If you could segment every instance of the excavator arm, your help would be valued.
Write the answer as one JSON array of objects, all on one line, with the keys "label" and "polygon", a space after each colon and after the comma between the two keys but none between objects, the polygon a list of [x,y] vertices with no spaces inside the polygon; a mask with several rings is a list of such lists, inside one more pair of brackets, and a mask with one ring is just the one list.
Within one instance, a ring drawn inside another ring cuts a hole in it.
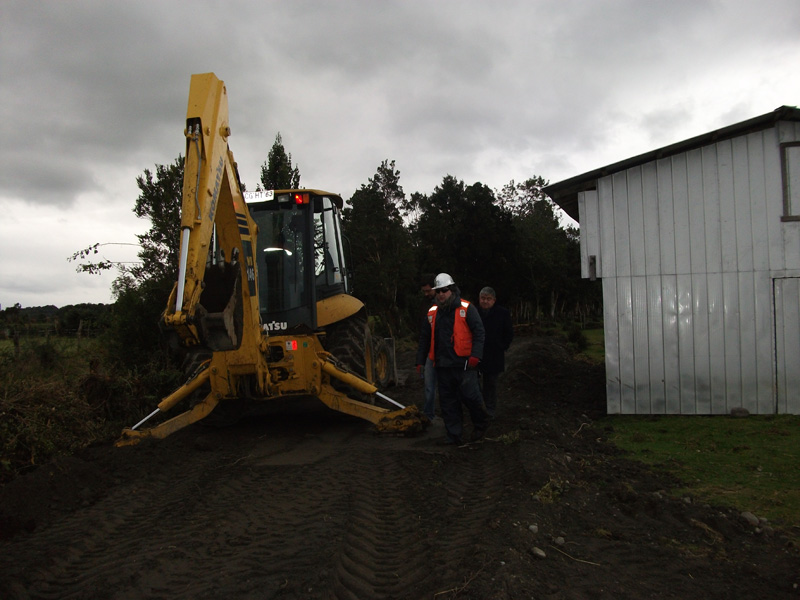
[{"label": "excavator arm", "polygon": [[[212,73],[192,75],[185,130],[186,150],[181,215],[181,231],[178,280],[164,313],[164,324],[178,333],[185,346],[204,345],[212,351],[226,351],[240,348],[244,339],[260,335],[256,273],[253,248],[257,230],[245,206],[235,162],[227,142],[231,132],[228,120],[228,102],[225,84]],[[212,241],[215,237],[217,254],[213,255]]]}]

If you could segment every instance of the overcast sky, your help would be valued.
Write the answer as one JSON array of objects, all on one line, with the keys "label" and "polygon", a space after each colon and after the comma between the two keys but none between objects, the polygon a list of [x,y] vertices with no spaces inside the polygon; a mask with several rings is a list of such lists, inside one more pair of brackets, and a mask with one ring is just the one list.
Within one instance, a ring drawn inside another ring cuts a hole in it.
[{"label": "overcast sky", "polygon": [[[133,244],[149,223],[132,215],[138,175],[185,152],[183,132],[191,73],[213,72],[227,84],[232,133],[229,141],[245,185],[254,190],[277,132],[300,170],[302,185],[340,193],[346,199],[373,175],[383,159],[395,160],[405,192],[431,193],[448,173],[470,185],[479,181],[494,189],[538,175],[554,182],[789,105],[800,106],[800,2],[796,0],[669,0],[386,1],[380,0],[203,2],[72,0],[49,1],[1,0],[0,13],[0,307],[111,301],[111,274],[100,277],[77,273],[69,255],[94,243]],[[105,245],[100,256],[117,261],[135,260],[136,246]]]}]

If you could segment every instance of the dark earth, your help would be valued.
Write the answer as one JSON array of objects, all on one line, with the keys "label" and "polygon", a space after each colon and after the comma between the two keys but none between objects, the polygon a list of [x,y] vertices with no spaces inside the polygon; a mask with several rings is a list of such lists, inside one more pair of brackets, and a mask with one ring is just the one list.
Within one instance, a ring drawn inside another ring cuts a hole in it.
[{"label": "dark earth", "polygon": [[[104,599],[165,598],[485,599],[800,598],[800,555],[779,524],[751,525],[735,510],[715,507],[668,494],[681,483],[631,460],[607,441],[614,420],[605,417],[603,369],[575,359],[558,339],[518,331],[501,384],[498,415],[484,441],[459,448],[437,445],[444,433],[440,424],[413,438],[373,435],[372,425],[325,410],[275,414],[214,431],[196,424],[164,440],[126,448],[96,446],[17,478],[0,490],[0,598]],[[407,382],[388,391],[390,396],[403,403],[420,403],[422,391],[408,352],[397,358]]]}]

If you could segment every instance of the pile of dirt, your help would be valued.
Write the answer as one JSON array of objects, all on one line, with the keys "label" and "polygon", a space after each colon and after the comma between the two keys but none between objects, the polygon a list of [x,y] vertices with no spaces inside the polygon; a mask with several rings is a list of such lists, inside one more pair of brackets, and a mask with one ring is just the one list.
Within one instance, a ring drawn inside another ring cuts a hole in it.
[{"label": "pile of dirt", "polygon": [[[799,598],[800,556],[787,537],[774,524],[750,523],[737,512],[669,495],[680,483],[629,459],[606,440],[612,426],[605,413],[603,368],[577,361],[557,338],[518,335],[508,356],[496,417],[485,441],[458,448],[437,445],[445,433],[439,422],[415,438],[376,436],[368,424],[322,409],[298,414],[286,411],[217,431],[192,426],[166,439],[128,448],[96,447],[18,478],[0,490],[0,598],[78,597],[83,598],[461,598],[484,599],[549,598]],[[388,394],[400,402],[421,404],[422,387],[410,353],[397,357],[406,381]]]}]

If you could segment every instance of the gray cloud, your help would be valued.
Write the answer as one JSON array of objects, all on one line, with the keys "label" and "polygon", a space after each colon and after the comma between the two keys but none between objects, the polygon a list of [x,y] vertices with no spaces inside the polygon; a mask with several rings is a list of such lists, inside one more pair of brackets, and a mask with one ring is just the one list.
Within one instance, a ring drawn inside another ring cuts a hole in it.
[{"label": "gray cloud", "polygon": [[[666,4],[628,0],[588,3],[584,0],[428,1],[417,0],[376,2],[365,0],[219,3],[199,0],[189,5],[157,1],[77,0],[43,3],[5,0],[0,25],[0,204],[40,211],[46,221],[58,207],[72,230],[110,217],[127,223],[136,193],[133,178],[147,168],[172,161],[184,148],[183,130],[190,74],[214,71],[228,86],[233,149],[247,186],[254,188],[276,133],[280,131],[306,185],[331,189],[347,197],[374,174],[382,159],[395,159],[405,191],[430,193],[446,173],[496,188],[537,174],[554,181],[799,101],[800,85],[793,74],[800,59],[800,7],[795,0],[736,1],[678,0]],[[23,280],[16,271],[2,271],[0,304],[37,296],[6,285],[5,279]],[[62,258],[41,250],[36,259],[69,271]],[[131,238],[147,226],[137,222],[118,235]],[[12,252],[1,240],[8,236],[0,223],[0,255]],[[101,204],[103,214],[86,213]]]}]

